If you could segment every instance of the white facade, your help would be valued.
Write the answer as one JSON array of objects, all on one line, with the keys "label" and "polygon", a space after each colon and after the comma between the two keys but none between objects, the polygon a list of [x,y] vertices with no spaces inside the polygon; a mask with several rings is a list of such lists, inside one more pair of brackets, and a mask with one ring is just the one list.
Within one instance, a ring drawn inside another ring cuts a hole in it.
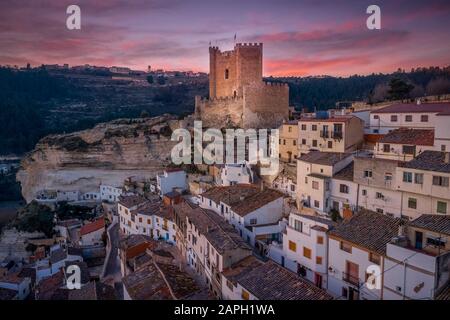
[{"label": "white facade", "polygon": [[79,191],[64,191],[58,190],[56,199],[58,202],[65,201],[69,202],[78,201],[80,197],[80,195]]},{"label": "white facade", "polygon": [[101,200],[107,200],[105,201],[115,202],[119,200],[119,196],[121,196],[123,191],[121,187],[117,187],[105,185],[100,185],[100,194]]},{"label": "white facade", "polygon": [[187,183],[186,174],[183,170],[173,170],[171,171],[167,170],[162,174],[157,176],[157,189],[161,197],[166,194],[170,192],[175,188],[181,189],[181,191],[185,191],[187,187]]},{"label": "white facade", "polygon": [[290,214],[289,219],[289,223],[283,236],[283,249],[284,257],[282,265],[294,272],[299,274],[320,288],[327,288],[328,249],[328,239],[327,232],[329,225],[322,222],[311,217],[294,214]]},{"label": "white facade", "polygon": [[[341,249],[341,241],[329,237],[329,242],[328,253],[329,251],[328,262],[329,266],[328,273],[328,291],[339,298],[354,300],[376,300],[381,299],[381,295],[382,289],[368,289],[366,282],[366,276],[367,268],[376,264],[370,260],[370,253],[364,249],[352,245],[348,243],[346,244],[351,247],[351,253]],[[383,257],[378,255],[379,262],[378,266],[382,269],[383,263]],[[356,272],[351,272],[348,268],[349,264],[356,266]]]},{"label": "white facade", "polygon": [[221,182],[221,186],[229,186],[239,184],[248,184],[253,182],[253,176],[251,168],[248,164],[225,164],[223,168],[222,167],[220,172]]},{"label": "white facade", "polygon": [[9,281],[0,279],[0,288],[8,289],[12,290],[17,291],[17,299],[20,300],[25,300],[30,293],[31,287],[31,280],[28,276],[23,278],[18,278],[17,281]]}]

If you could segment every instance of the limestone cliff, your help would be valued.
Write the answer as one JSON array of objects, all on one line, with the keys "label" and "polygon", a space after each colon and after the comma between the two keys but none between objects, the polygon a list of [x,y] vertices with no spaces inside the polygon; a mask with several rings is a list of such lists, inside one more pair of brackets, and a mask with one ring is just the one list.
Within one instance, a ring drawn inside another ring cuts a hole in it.
[{"label": "limestone cliff", "polygon": [[170,115],[164,115],[158,117],[146,119],[121,119],[106,123],[99,124],[91,129],[74,133],[48,136],[40,140],[33,151],[28,154],[21,162],[21,168],[17,174],[17,180],[21,182],[23,196],[28,202],[35,198],[38,192],[42,190],[78,190],[83,193],[98,191],[99,184],[121,185],[124,179],[132,176],[153,177],[170,163],[170,153],[172,148],[177,142],[170,141],[171,132],[179,126],[180,122]]}]

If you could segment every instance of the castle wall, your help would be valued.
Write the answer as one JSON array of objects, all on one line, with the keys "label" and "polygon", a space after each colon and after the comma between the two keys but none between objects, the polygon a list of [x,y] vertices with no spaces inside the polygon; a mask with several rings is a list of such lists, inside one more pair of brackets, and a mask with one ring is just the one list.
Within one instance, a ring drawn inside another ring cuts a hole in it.
[{"label": "castle wall", "polygon": [[196,107],[195,107],[197,118],[203,121],[203,127],[211,127],[215,128],[232,127],[236,126],[241,127],[242,123],[243,105],[244,99],[240,97],[217,98],[213,99],[201,99],[198,95],[196,98]]},{"label": "castle wall", "polygon": [[283,120],[287,120],[289,115],[289,88],[287,84],[275,83],[266,83],[261,81],[244,87],[243,128],[277,128],[282,124]]}]

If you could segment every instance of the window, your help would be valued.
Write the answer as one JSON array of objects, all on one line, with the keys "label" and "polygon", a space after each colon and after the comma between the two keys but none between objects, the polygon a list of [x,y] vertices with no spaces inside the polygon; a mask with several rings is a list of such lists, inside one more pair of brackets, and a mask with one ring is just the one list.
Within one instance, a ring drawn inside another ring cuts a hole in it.
[{"label": "window", "polygon": [[305,184],[308,184],[308,177],[305,177]]},{"label": "window", "polygon": [[139,217],[139,222],[142,223],[142,217]]},{"label": "window", "polygon": [[384,195],[380,192],[376,192],[376,199],[384,199]]},{"label": "window", "polygon": [[447,213],[447,203],[442,201],[437,201],[437,213],[447,214],[445,213]]},{"label": "window", "polygon": [[405,118],[405,122],[412,122],[412,115],[406,115]]},{"label": "window", "polygon": [[252,218],[251,220],[250,218],[250,224],[255,225],[253,224],[257,224],[257,219],[256,218]]},{"label": "window", "polygon": [[308,247],[303,247],[303,256],[309,259],[311,259],[311,249],[307,248]]},{"label": "window", "polygon": [[417,184],[423,184],[423,174],[419,173],[415,173],[414,178],[414,183]]},{"label": "window", "polygon": [[372,170],[365,170],[364,173],[364,178],[372,178]]},{"label": "window", "polygon": [[415,154],[416,148],[415,146],[403,145],[402,148],[402,150],[404,154],[413,155]]},{"label": "window", "polygon": [[417,209],[417,199],[413,198],[408,198],[408,208],[413,209]]},{"label": "window", "polygon": [[398,116],[396,115],[391,115],[391,122],[397,122],[398,120]]},{"label": "window", "polygon": [[441,145],[441,150],[442,152],[446,152],[446,146],[445,145]]},{"label": "window", "polygon": [[306,124],[302,124],[301,126],[301,130],[304,131],[308,130],[307,129],[307,128]]},{"label": "window", "polygon": [[340,192],[343,193],[348,194],[349,192],[349,188],[348,186],[344,184],[340,184]]},{"label": "window", "polygon": [[229,79],[229,70],[227,69],[225,69],[225,79]]},{"label": "window", "polygon": [[318,256],[316,256],[316,264],[321,265],[322,265],[322,257]]},{"label": "window", "polygon": [[290,125],[288,128],[288,132],[292,132],[292,127]]},{"label": "window", "polygon": [[432,246],[445,248],[445,241],[442,240],[442,238],[427,237],[427,245],[432,245]]},{"label": "window", "polygon": [[317,236],[317,243],[319,244],[323,244],[324,243],[324,239],[323,236]]},{"label": "window", "polygon": [[403,172],[403,182],[412,183],[412,172]]},{"label": "window", "polygon": [[283,145],[286,145],[286,141],[287,140],[283,139]]},{"label": "window", "polygon": [[383,152],[388,153],[390,152],[390,144],[384,144],[383,147]]},{"label": "window", "polygon": [[393,178],[392,173],[390,173],[386,172],[385,175],[385,181],[392,181]]},{"label": "window", "polygon": [[374,115],[373,119],[379,119],[379,115]]},{"label": "window", "polygon": [[379,133],[379,129],[375,129],[374,128],[373,133],[378,134]]},{"label": "window", "polygon": [[317,140],[312,140],[312,145],[313,147],[317,147]]},{"label": "window", "polygon": [[332,141],[328,141],[328,148],[331,149],[333,148],[333,144]]},{"label": "window", "polygon": [[242,293],[241,296],[243,300],[249,300],[249,294],[246,290],[242,289]]},{"label": "window", "polygon": [[421,115],[421,122],[428,122],[428,115]]},{"label": "window", "polygon": [[316,190],[320,189],[319,188],[319,182],[317,181],[313,181],[312,184],[312,188]]},{"label": "window", "polygon": [[447,187],[449,186],[449,179],[448,177],[438,176],[433,176],[433,185]]},{"label": "window", "polygon": [[306,139],[302,139],[302,144],[305,145],[306,145]]},{"label": "window", "polygon": [[367,190],[366,189],[362,189],[362,195],[365,196],[367,195]]},{"label": "window", "polygon": [[320,202],[317,200],[314,201],[314,206],[317,208],[321,207],[320,206]]},{"label": "window", "polygon": [[294,218],[294,229],[297,231],[302,232],[302,222],[298,220],[295,220]]},{"label": "window", "polygon": [[295,192],[295,185],[292,185],[290,186],[291,192]]},{"label": "window", "polygon": [[376,211],[377,213],[382,214],[384,213],[384,210],[383,209],[377,208]]},{"label": "window", "polygon": [[312,131],[317,131],[317,125],[312,125]]},{"label": "window", "polygon": [[380,265],[381,261],[380,255],[373,253],[369,253],[369,261],[375,264]]},{"label": "window", "polygon": [[340,243],[340,249],[343,251],[350,253],[352,253],[352,249],[351,245],[342,241]]},{"label": "window", "polygon": [[292,241],[289,241],[289,250],[294,251],[292,252],[296,252],[296,243]]},{"label": "window", "polygon": [[293,143],[293,145],[296,146],[296,140],[294,138]]}]

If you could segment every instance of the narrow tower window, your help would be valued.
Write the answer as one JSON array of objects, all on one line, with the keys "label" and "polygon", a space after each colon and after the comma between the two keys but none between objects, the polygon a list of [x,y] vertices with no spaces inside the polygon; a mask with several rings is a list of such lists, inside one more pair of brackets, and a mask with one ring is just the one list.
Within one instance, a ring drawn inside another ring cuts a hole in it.
[{"label": "narrow tower window", "polygon": [[228,79],[229,77],[229,70],[227,69],[225,69],[225,79]]}]

